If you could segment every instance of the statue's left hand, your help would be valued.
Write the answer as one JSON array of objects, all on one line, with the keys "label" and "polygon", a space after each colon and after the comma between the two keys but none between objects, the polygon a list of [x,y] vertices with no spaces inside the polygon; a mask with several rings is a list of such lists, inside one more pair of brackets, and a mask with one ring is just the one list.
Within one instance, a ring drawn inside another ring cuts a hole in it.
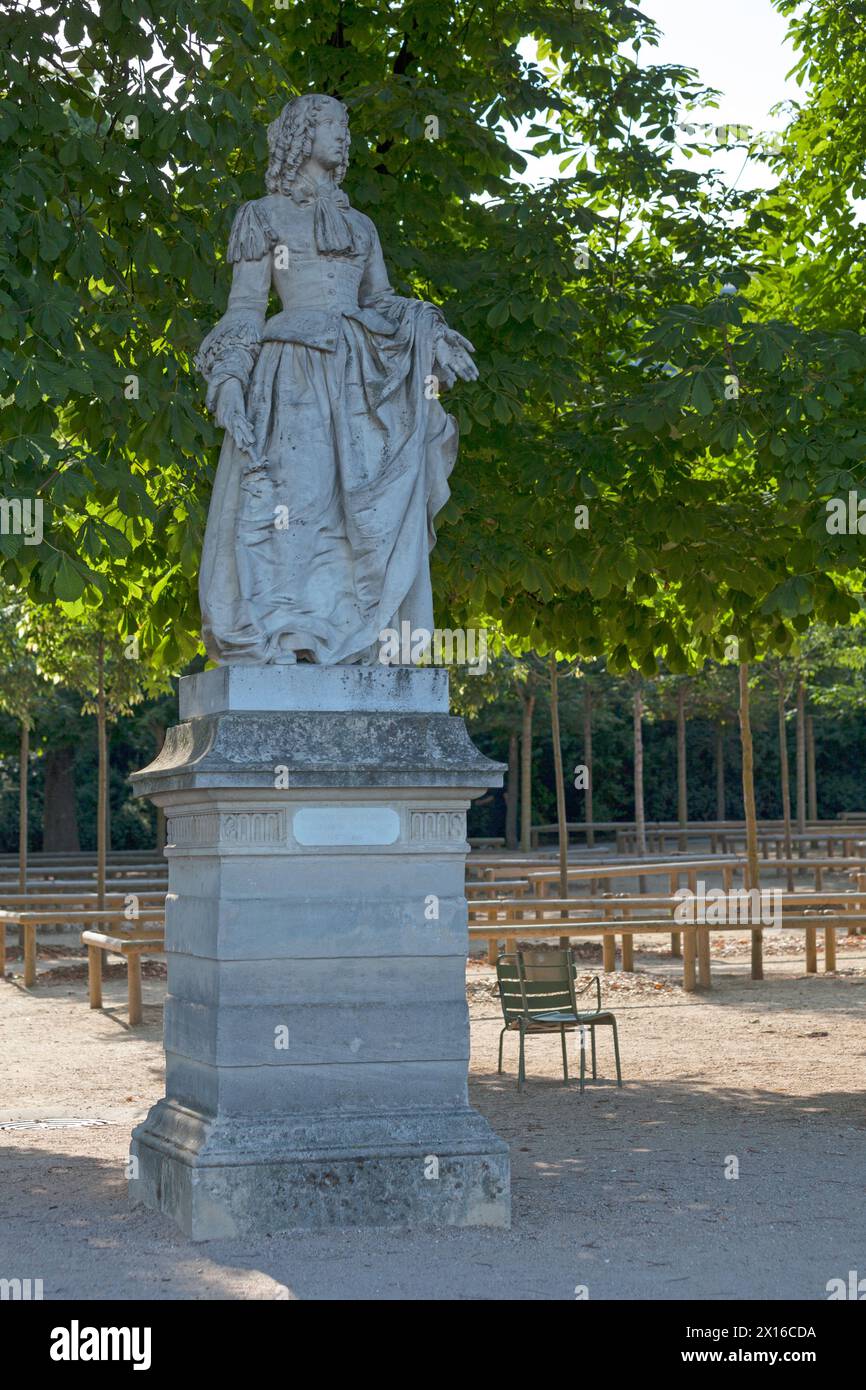
[{"label": "statue's left hand", "polygon": [[434,365],[440,376],[442,383],[446,388],[452,386],[457,378],[470,382],[478,379],[479,372],[470,354],[474,353],[475,349],[469,341],[453,329],[444,328],[436,348],[434,358]]}]

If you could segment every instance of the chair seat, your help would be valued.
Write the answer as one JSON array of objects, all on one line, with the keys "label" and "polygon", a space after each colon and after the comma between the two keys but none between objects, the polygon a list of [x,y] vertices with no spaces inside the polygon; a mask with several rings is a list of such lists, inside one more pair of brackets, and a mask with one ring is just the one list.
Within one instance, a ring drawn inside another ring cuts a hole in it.
[{"label": "chair seat", "polygon": [[[560,1012],[552,1011],[533,1015],[526,1024],[525,1031],[529,1032],[563,1028],[573,1028],[598,1024],[611,1024],[615,1021],[613,1013],[605,1011],[576,1015],[570,1012]],[[510,1020],[505,1026],[510,1030],[519,1029],[521,1021],[519,1018]]]}]

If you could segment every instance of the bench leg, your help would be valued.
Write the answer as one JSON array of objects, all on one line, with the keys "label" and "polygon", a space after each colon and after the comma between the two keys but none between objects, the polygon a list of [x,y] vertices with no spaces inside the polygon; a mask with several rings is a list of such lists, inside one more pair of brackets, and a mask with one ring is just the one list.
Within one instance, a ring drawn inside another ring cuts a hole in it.
[{"label": "bench leg", "polygon": [[615,934],[611,932],[606,932],[603,937],[603,968],[605,973],[611,973],[615,972],[616,966],[616,941]]},{"label": "bench leg", "polygon": [[671,956],[679,958],[682,956],[681,934],[678,931],[671,933]]},{"label": "bench leg", "polygon": [[708,927],[703,926],[697,929],[698,982],[701,988],[711,989],[711,973],[710,936]]},{"label": "bench leg", "polygon": [[834,972],[836,969],[836,929],[832,926],[828,926],[824,928],[825,940],[825,972]]},{"label": "bench leg", "polygon": [[632,933],[624,934],[622,936],[622,967],[623,971],[633,972],[634,968],[634,938]]},{"label": "bench leg", "polygon": [[36,929],[35,925],[30,924],[22,926],[24,957],[24,985],[29,988],[35,986],[37,974],[36,967]]},{"label": "bench leg", "polygon": [[764,976],[763,967],[763,934],[761,930],[752,930],[751,935],[751,978],[756,981],[763,980]]},{"label": "bench leg", "polygon": [[683,987],[685,992],[694,992],[696,985],[695,958],[696,954],[695,927],[688,927],[683,934]]},{"label": "bench leg", "polygon": [[5,922],[0,922],[0,980],[5,979],[6,969],[6,933]]},{"label": "bench leg", "polygon": [[102,953],[99,947],[92,945],[88,945],[88,970],[89,1004],[91,1009],[102,1009]]},{"label": "bench leg", "polygon": [[130,1026],[139,1025],[142,1021],[142,994],[141,955],[140,951],[131,951],[128,955],[127,963],[128,973],[128,1013]]},{"label": "bench leg", "polygon": [[808,925],[805,929],[805,965],[806,973],[813,974],[817,972],[817,952],[816,929],[815,925]]}]

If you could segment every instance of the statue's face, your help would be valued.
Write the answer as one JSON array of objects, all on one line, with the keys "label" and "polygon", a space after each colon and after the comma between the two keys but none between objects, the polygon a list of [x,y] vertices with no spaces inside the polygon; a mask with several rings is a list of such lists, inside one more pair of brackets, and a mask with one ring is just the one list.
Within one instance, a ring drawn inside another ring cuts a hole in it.
[{"label": "statue's face", "polygon": [[311,156],[327,169],[337,168],[345,158],[349,143],[348,121],[345,112],[337,102],[328,102],[319,113],[311,151]]}]

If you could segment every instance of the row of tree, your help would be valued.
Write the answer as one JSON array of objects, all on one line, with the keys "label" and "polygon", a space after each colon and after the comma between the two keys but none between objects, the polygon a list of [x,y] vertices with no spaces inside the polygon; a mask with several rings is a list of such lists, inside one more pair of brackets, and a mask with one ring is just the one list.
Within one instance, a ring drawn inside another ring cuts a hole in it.
[{"label": "row of tree", "polygon": [[[609,763],[615,745],[618,761],[626,758],[622,739],[605,737],[613,727],[623,727],[625,708],[631,709],[631,759],[636,771],[642,768],[645,724],[673,727],[673,759],[667,759],[661,776],[677,788],[673,815],[684,827],[690,819],[727,819],[735,802],[741,815],[741,790],[728,788],[728,747],[732,735],[740,739],[740,681],[736,664],[708,664],[693,676],[612,676],[601,661],[556,671],[557,708],[553,707],[549,664],[532,655],[520,660],[507,656],[493,662],[485,677],[469,676],[456,686],[456,704],[473,722],[474,734],[509,762],[505,831],[508,848],[530,849],[530,825],[548,818],[548,795],[535,796],[539,712],[544,732],[562,722],[571,759],[563,759],[563,781],[571,807],[580,806],[581,820],[633,819],[641,824],[644,801],[638,775],[632,784],[631,803],[624,809],[620,782]],[[860,715],[866,707],[866,684],[861,675],[866,662],[866,633],[860,625],[850,628],[813,628],[796,655],[749,666],[749,710],[762,735],[770,724],[776,728],[778,759],[772,775],[781,783],[772,799],[782,820],[787,805],[798,829],[819,816],[815,721]],[[687,724],[698,723],[712,732],[713,792],[712,804],[703,788],[698,814],[689,800]],[[618,787],[613,800],[602,790],[603,810],[596,808],[596,767],[594,730],[603,732],[602,783]],[[831,814],[838,799],[838,785],[827,785],[826,805]],[[795,750],[796,777],[787,774],[791,741]],[[594,835],[588,830],[587,844],[594,845]],[[552,764],[558,761],[552,738]]]},{"label": "row of tree", "polygon": [[[107,851],[110,837],[108,733],[111,723],[149,696],[172,689],[167,675],[140,660],[135,638],[119,639],[111,624],[107,628],[70,622],[61,608],[23,604],[8,595],[0,607],[0,708],[17,720],[20,730],[19,759],[19,892],[26,890],[29,832],[28,793],[31,732],[38,721],[43,723],[54,713],[63,692],[80,696],[83,713],[95,716],[97,735],[97,905],[104,906]],[[154,732],[161,745],[164,728],[156,717]]]},{"label": "row of tree", "polygon": [[[774,656],[749,668],[744,663],[710,664],[693,674],[675,675],[660,669],[655,676],[613,676],[602,661],[581,666],[541,660],[532,652],[519,659],[506,655],[493,662],[485,675],[469,674],[458,684],[457,703],[481,733],[494,734],[508,749],[505,837],[509,848],[531,849],[530,829],[537,816],[533,802],[534,721],[540,701],[546,705],[553,756],[553,772],[563,869],[567,842],[566,772],[560,727],[562,715],[571,729],[579,729],[579,762],[573,767],[574,787],[582,804],[583,819],[591,826],[595,816],[596,764],[593,749],[593,725],[613,707],[628,702],[632,711],[633,814],[640,853],[646,853],[644,767],[644,722],[672,721],[675,726],[676,818],[684,829],[690,820],[686,729],[690,718],[711,724],[715,734],[715,819],[728,818],[725,745],[732,730],[738,733],[741,748],[742,800],[748,829],[753,837],[756,819],[751,734],[755,717],[762,725],[771,716],[777,728],[780,808],[787,859],[791,859],[793,826],[802,832],[819,815],[814,723],[815,713],[843,717],[866,709],[866,629],[859,623],[847,628],[813,627],[787,658]],[[796,771],[793,799],[789,763],[789,726],[794,726]],[[595,842],[591,827],[585,832],[589,846]]]},{"label": "row of tree", "polygon": [[[737,668],[708,665],[696,676],[617,677],[598,662],[558,673],[556,706],[551,703],[550,664],[532,656],[519,662],[506,656],[493,662],[487,675],[454,680],[456,701],[486,752],[509,762],[504,799],[490,797],[473,813],[474,834],[503,834],[511,848],[529,844],[529,825],[557,817],[557,763],[561,756],[567,820],[641,820],[640,805],[646,800],[646,817],[686,822],[743,816]],[[30,764],[37,825],[29,830],[29,842],[50,850],[78,849],[80,813],[86,842],[91,843],[89,821],[95,825],[99,785],[113,781],[115,846],[153,842],[142,806],[130,801],[124,774],[147,761],[177,714],[174,691],[154,695],[146,673],[135,664],[134,645],[103,652],[104,718],[99,715],[99,651],[97,634],[91,634],[92,661],[63,662],[63,677],[80,680],[78,692],[45,677],[38,651],[23,651],[18,631],[10,632],[10,608],[6,609],[5,633],[16,638],[0,682],[0,757],[6,760],[17,736],[18,760]],[[763,816],[784,819],[786,805],[791,826],[863,805],[857,779],[864,698],[862,628],[814,630],[796,659],[753,665],[750,680],[750,712],[757,740],[756,800]],[[10,826],[12,796],[26,795],[27,777],[5,780],[4,823]],[[630,769],[645,764],[646,796],[637,795]],[[112,820],[105,791],[107,847],[112,845]],[[110,768],[105,766],[110,742],[114,750]]]}]

